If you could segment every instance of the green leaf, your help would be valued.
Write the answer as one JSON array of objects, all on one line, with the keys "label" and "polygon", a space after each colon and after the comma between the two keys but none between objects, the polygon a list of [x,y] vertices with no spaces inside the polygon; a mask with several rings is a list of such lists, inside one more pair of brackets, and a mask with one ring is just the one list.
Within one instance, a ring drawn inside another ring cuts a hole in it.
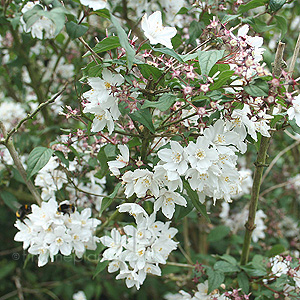
[{"label": "green leaf", "polygon": [[177,100],[177,98],[175,95],[171,94],[163,94],[159,99],[158,101],[153,101],[145,100],[144,105],[143,103],[142,109],[144,109],[150,107],[159,109],[161,111],[165,111],[169,109]]},{"label": "green leaf", "polygon": [[230,70],[228,70],[221,72],[221,73],[218,77],[218,79],[214,81],[213,85],[210,87],[211,91],[216,90],[220,88],[229,81],[234,74],[234,71]]},{"label": "green leaf", "polygon": [[156,81],[160,78],[163,73],[162,71],[155,67],[148,64],[138,64],[137,66],[141,72],[144,78],[145,77],[147,80],[151,75],[153,79],[155,81]]},{"label": "green leaf", "polygon": [[276,22],[277,20],[276,24],[276,28],[279,28],[281,31],[281,40],[284,37],[287,32],[288,28],[287,19],[281,16],[275,16]]},{"label": "green leaf", "polygon": [[37,147],[33,149],[29,155],[28,159],[27,168],[27,179],[31,178],[31,177],[44,167],[47,164],[51,157],[54,152],[54,150],[48,148],[42,147]]},{"label": "green leaf", "polygon": [[201,35],[205,26],[203,22],[200,22],[193,20],[189,26],[189,38],[188,43],[190,44],[194,43],[197,38]]},{"label": "green leaf", "polygon": [[101,216],[104,210],[110,206],[114,199],[117,194],[117,193],[120,188],[122,184],[120,183],[118,183],[115,188],[113,192],[109,195],[103,198],[101,205],[101,208],[99,212],[99,216]]},{"label": "green leaf", "polygon": [[107,146],[103,146],[98,153],[97,158],[100,164],[100,171],[97,172],[97,176],[99,176],[99,178],[103,178],[107,173],[109,168],[107,162],[108,162],[108,158],[105,152],[105,147]]},{"label": "green leaf", "polygon": [[217,261],[214,265],[214,270],[216,270],[220,271],[224,273],[228,273],[237,272],[239,271],[239,267],[236,265],[234,265],[226,261]]},{"label": "green leaf", "polygon": [[219,60],[223,57],[224,53],[225,50],[216,50],[204,51],[198,50],[197,52],[199,61],[199,65],[201,70],[201,74],[204,75],[209,75],[209,73],[212,68],[216,63]]},{"label": "green leaf", "polygon": [[140,123],[146,127],[147,128],[148,128],[151,133],[155,133],[155,129],[152,120],[152,116],[149,110],[150,109],[140,109],[138,110],[137,110],[133,113],[129,114],[129,116],[132,120]]},{"label": "green leaf", "polygon": [[208,241],[213,242],[219,241],[226,237],[230,232],[230,228],[224,225],[220,225],[211,230],[208,235]]},{"label": "green leaf", "polygon": [[108,51],[116,48],[121,46],[120,44],[119,37],[115,36],[111,36],[104,39],[98,43],[97,43],[95,47],[93,48],[94,52],[99,53]]},{"label": "green leaf", "polygon": [[286,0],[270,0],[269,3],[269,7],[271,12],[275,12],[279,10],[286,2]]},{"label": "green leaf", "polygon": [[268,250],[266,255],[269,257],[272,257],[280,254],[286,251],[285,247],[284,246],[280,244],[278,244],[274,245],[269,251]]},{"label": "green leaf", "polygon": [[214,290],[218,288],[224,281],[225,277],[223,273],[224,272],[217,271],[210,268],[206,269],[206,271],[208,277],[208,294],[210,293]]},{"label": "green leaf", "polygon": [[55,155],[60,159],[62,163],[66,165],[68,168],[69,166],[69,160],[65,158],[65,154],[64,156],[63,152],[57,150],[57,151],[54,152]]},{"label": "green leaf", "polygon": [[254,97],[259,97],[268,96],[269,87],[268,83],[263,80],[259,79],[252,81],[250,84],[244,87],[245,92]]},{"label": "green leaf", "polygon": [[18,202],[17,198],[11,193],[7,191],[3,190],[2,190],[0,195],[3,201],[12,211],[16,211],[20,205]]},{"label": "green leaf", "polygon": [[184,62],[181,56],[174,51],[174,49],[164,48],[157,48],[151,47],[154,51],[164,54],[168,55],[174,58],[180,62],[182,63]]},{"label": "green leaf", "polygon": [[221,23],[224,24],[230,22],[230,21],[235,19],[239,17],[240,16],[242,15],[240,14],[236,14],[238,15],[225,15],[222,20]]},{"label": "green leaf", "polygon": [[111,21],[115,27],[117,31],[117,34],[119,38],[120,44],[125,50],[126,52],[127,64],[129,69],[133,68],[132,67],[135,55],[135,51],[129,43],[128,38],[128,37],[125,31],[121,26],[119,22],[116,17],[115,17],[111,14],[110,19],[111,17]]},{"label": "green leaf", "polygon": [[293,120],[288,120],[288,122],[295,133],[300,134],[300,128],[297,124],[295,120],[296,119],[291,119]]},{"label": "green leaf", "polygon": [[104,18],[109,19],[110,19],[110,13],[108,9],[99,9],[101,10],[94,11],[93,14],[95,14]]},{"label": "green leaf", "polygon": [[210,224],[211,222],[206,211],[206,207],[204,204],[200,203],[198,195],[196,191],[192,190],[189,184],[185,179],[183,182],[183,186],[187,193],[194,206],[205,218]]},{"label": "green leaf", "polygon": [[71,39],[75,39],[80,37],[86,33],[89,27],[81,24],[76,24],[76,23],[72,21],[65,23],[67,32]]},{"label": "green leaf", "polygon": [[221,256],[220,255],[220,259],[224,260],[232,264],[233,265],[237,265],[237,263],[236,259],[232,256],[225,254]]},{"label": "green leaf", "polygon": [[269,0],[253,0],[243,5],[240,5],[238,9],[238,13],[240,14],[246,12],[251,9],[258,7],[263,6],[267,3],[268,3]]},{"label": "green leaf", "polygon": [[238,284],[239,286],[245,294],[248,294],[249,292],[249,281],[248,277],[245,272],[242,272],[237,275]]},{"label": "green leaf", "polygon": [[181,206],[177,206],[176,209],[174,216],[174,219],[177,221],[181,219],[186,216],[193,210],[194,206],[188,197],[189,196],[183,195],[182,195],[187,201],[187,206],[185,207]]},{"label": "green leaf", "polygon": [[15,30],[20,23],[20,19],[22,14],[20,13],[15,13],[14,16],[14,18],[8,19],[10,22],[14,30]]},{"label": "green leaf", "polygon": [[276,25],[275,24],[269,25],[268,25],[264,22],[256,18],[257,19],[254,19],[252,24],[251,25],[253,28],[253,30],[259,33],[265,32],[270,30],[276,27]]},{"label": "green leaf", "polygon": [[94,276],[93,274],[93,279],[107,267],[109,263],[109,261],[106,261],[100,262],[100,259],[95,269]]}]

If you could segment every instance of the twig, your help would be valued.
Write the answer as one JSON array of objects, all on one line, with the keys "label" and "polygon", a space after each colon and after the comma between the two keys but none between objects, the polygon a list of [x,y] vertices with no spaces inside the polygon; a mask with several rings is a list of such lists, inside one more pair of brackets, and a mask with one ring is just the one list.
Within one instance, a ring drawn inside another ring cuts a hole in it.
[{"label": "twig", "polygon": [[261,193],[260,194],[259,196],[262,197],[266,194],[275,189],[286,186],[294,182],[291,180],[289,181],[288,181],[278,184],[274,186],[272,186],[269,188],[265,190]]},{"label": "twig", "polygon": [[262,182],[263,182],[270,171],[276,163],[280,157],[293,148],[300,144],[300,138],[299,140],[295,142],[291,145],[287,147],[283,150],[278,153],[277,155],[272,161],[269,166],[266,170],[262,178]]},{"label": "twig", "polygon": [[[15,287],[16,286],[19,299],[20,300],[24,300],[24,296],[23,294],[22,287],[19,276],[14,276],[13,279],[15,283]],[[17,269],[18,273],[20,273],[20,271],[21,270]]]},{"label": "twig", "polygon": [[[17,152],[14,146],[12,139],[11,138],[6,141],[4,145],[6,146],[19,172],[27,186],[29,190],[39,205],[43,202],[40,195],[33,184],[32,181],[27,179],[27,174],[25,170]],[[0,120],[0,128],[2,131],[4,138],[4,140],[6,140],[7,134],[6,129],[3,123]]]},{"label": "twig", "polygon": [[194,265],[188,264],[179,263],[173,262],[167,262],[166,265],[168,265],[182,267],[194,269],[195,268]]},{"label": "twig", "polygon": [[300,32],[296,43],[296,44],[293,55],[291,61],[288,71],[290,75],[291,77],[294,70],[297,58],[299,54],[300,46]]},{"label": "twig", "polygon": [[54,102],[65,90],[69,82],[66,82],[62,90],[53,97],[47,101],[39,105],[33,112],[23,119],[17,124],[17,126],[10,130],[6,137],[4,141],[4,144],[6,144],[9,138],[15,133],[16,133],[23,123],[30,119],[32,119],[41,109],[49,104]]}]

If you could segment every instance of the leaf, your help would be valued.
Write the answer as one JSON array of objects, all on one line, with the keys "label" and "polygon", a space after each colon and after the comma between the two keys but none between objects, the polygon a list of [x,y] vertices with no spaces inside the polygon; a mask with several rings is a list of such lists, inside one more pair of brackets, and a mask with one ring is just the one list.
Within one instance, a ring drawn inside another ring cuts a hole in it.
[{"label": "leaf", "polygon": [[208,276],[208,289],[207,293],[209,294],[214,290],[218,288],[224,281],[225,277],[223,273],[223,272],[212,270],[214,269],[209,268],[205,270]]},{"label": "leaf", "polygon": [[101,216],[104,210],[106,210],[106,208],[108,208],[113,201],[116,195],[122,184],[121,182],[117,184],[114,190],[110,195],[105,197],[102,199],[101,208],[99,212],[99,216]]},{"label": "leaf", "polygon": [[75,39],[80,37],[86,33],[89,28],[87,26],[80,24],[76,24],[75,22],[71,21],[65,24],[67,32],[71,39]]},{"label": "leaf", "polygon": [[238,15],[225,15],[222,20],[221,23],[224,24],[230,22],[230,21],[235,19],[239,17],[240,16],[242,15],[240,14],[236,14]]},{"label": "leaf", "polygon": [[2,190],[0,195],[3,201],[12,211],[16,211],[20,205],[18,202],[17,198],[11,193],[7,191],[3,190]]},{"label": "leaf", "polygon": [[140,123],[146,127],[147,128],[148,128],[151,133],[155,133],[155,129],[152,120],[152,116],[149,110],[150,109],[140,109],[138,110],[137,110],[133,113],[129,114],[129,116],[132,120]]},{"label": "leaf", "polygon": [[155,67],[148,64],[138,64],[137,66],[141,72],[144,78],[145,77],[147,80],[151,75],[154,81],[155,81],[159,79],[163,73],[162,71]]},{"label": "leaf", "polygon": [[276,25],[275,24],[269,25],[268,25],[264,22],[258,19],[254,19],[254,21],[251,25],[253,28],[253,30],[259,33],[265,32],[270,30],[276,27]]},{"label": "leaf", "polygon": [[204,75],[209,75],[209,73],[212,68],[216,63],[219,60],[223,57],[224,53],[225,50],[216,50],[204,51],[198,50],[197,52],[199,61],[199,65],[201,70],[201,74]]},{"label": "leaf", "polygon": [[57,151],[54,152],[54,153],[60,160],[60,161],[68,167],[69,167],[69,160],[65,158],[65,154],[64,156],[63,152],[57,150]]},{"label": "leaf", "polygon": [[94,11],[93,14],[95,14],[104,18],[109,19],[110,19],[110,13],[108,9],[99,9],[101,10]]},{"label": "leaf", "polygon": [[143,103],[142,109],[144,109],[150,107],[159,109],[161,111],[165,111],[169,109],[177,100],[177,98],[175,95],[171,94],[163,94],[159,99],[158,101],[153,101],[145,100],[144,105]]},{"label": "leaf", "polygon": [[102,147],[98,153],[97,158],[100,164],[100,171],[97,172],[97,177],[98,175],[100,179],[104,177],[107,173],[109,168],[108,167],[108,163],[107,165],[108,158],[105,152],[105,147],[106,146]]},{"label": "leaf", "polygon": [[267,3],[268,3],[269,0],[253,0],[243,5],[240,5],[238,9],[238,13],[240,14],[246,12],[251,9],[258,7],[263,6]]},{"label": "leaf", "polygon": [[94,276],[93,274],[93,279],[107,267],[109,263],[109,261],[106,261],[100,262],[100,259],[95,269]]},{"label": "leaf", "polygon": [[266,255],[269,257],[272,257],[276,255],[278,255],[286,251],[285,247],[284,246],[280,244],[278,244],[274,245],[269,251],[268,250]]},{"label": "leaf", "polygon": [[221,240],[227,236],[230,232],[230,228],[224,225],[220,225],[211,230],[208,235],[208,241],[212,242],[216,242]]},{"label": "leaf", "polygon": [[189,196],[183,195],[182,195],[187,201],[187,206],[185,207],[181,206],[177,206],[176,209],[174,216],[174,219],[177,221],[181,219],[186,216],[193,210],[194,206],[188,197]]},{"label": "leaf", "polygon": [[164,54],[168,55],[174,58],[180,62],[182,63],[184,62],[181,56],[174,51],[174,49],[164,48],[157,48],[151,47],[153,50],[154,51]]},{"label": "leaf", "polygon": [[249,292],[249,281],[248,277],[245,272],[242,272],[237,275],[238,284],[239,286],[245,294],[248,294]]},{"label": "leaf", "polygon": [[206,207],[204,204],[200,203],[198,195],[196,191],[192,190],[189,184],[185,179],[183,182],[183,186],[187,193],[194,206],[205,218],[210,224],[211,222],[206,211]]},{"label": "leaf", "polygon": [[125,50],[126,52],[127,64],[129,69],[131,69],[132,68],[133,62],[135,55],[135,51],[129,43],[128,38],[128,37],[125,31],[121,26],[119,22],[116,17],[115,17],[111,14],[110,18],[117,31],[117,34],[119,38],[120,44]]},{"label": "leaf", "polygon": [[237,272],[239,271],[239,267],[236,265],[234,265],[226,261],[219,261],[214,264],[214,270],[222,271],[224,273],[228,273]]},{"label": "leaf", "polygon": [[224,260],[232,264],[233,265],[237,265],[237,263],[236,259],[232,256],[225,254],[221,256],[220,255],[220,259]]},{"label": "leaf", "polygon": [[120,44],[119,37],[115,36],[111,36],[104,39],[98,43],[97,43],[95,47],[93,48],[94,52],[99,53],[108,51],[116,48],[121,46]]},{"label": "leaf", "polygon": [[279,10],[286,2],[286,0],[270,0],[269,3],[269,7],[271,12],[275,12]]},{"label": "leaf", "polygon": [[281,31],[281,40],[284,37],[287,32],[288,28],[287,21],[287,19],[281,16],[275,16],[276,22],[277,20],[276,24],[276,28],[279,28]]},{"label": "leaf", "polygon": [[203,30],[205,27],[203,22],[199,22],[195,20],[193,20],[189,26],[189,38],[188,43],[190,44],[194,43],[197,38],[202,34]]},{"label": "leaf", "polygon": [[296,119],[291,119],[293,120],[288,120],[288,122],[295,133],[300,134],[300,128],[297,124],[295,120]]},{"label": "leaf", "polygon": [[234,71],[230,70],[228,70],[221,72],[221,73],[218,77],[218,78],[211,87],[210,86],[211,91],[216,90],[220,88],[229,81],[234,74]]},{"label": "leaf", "polygon": [[244,87],[245,92],[254,97],[259,97],[268,96],[269,87],[268,83],[262,80],[259,79],[252,81],[250,84]]},{"label": "leaf", "polygon": [[54,152],[54,150],[48,148],[42,147],[37,147],[33,149],[29,155],[28,159],[27,168],[27,179],[31,178],[31,177],[39,171],[47,164],[51,157]]}]

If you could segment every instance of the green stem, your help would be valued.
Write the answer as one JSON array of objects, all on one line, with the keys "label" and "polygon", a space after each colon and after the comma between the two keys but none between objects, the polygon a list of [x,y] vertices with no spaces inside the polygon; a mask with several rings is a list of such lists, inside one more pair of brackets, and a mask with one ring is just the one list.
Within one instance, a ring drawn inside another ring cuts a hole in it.
[{"label": "green stem", "polygon": [[252,188],[248,219],[247,223],[245,225],[246,229],[243,246],[241,258],[241,265],[247,264],[249,256],[251,240],[252,233],[255,228],[255,217],[257,209],[260,189],[261,185],[261,182],[263,171],[264,166],[265,168],[265,164],[267,153],[271,138],[267,137],[262,137],[258,154],[257,159],[255,165],[255,169]]},{"label": "green stem", "polygon": [[[249,257],[250,248],[251,240],[252,233],[255,228],[255,218],[257,209],[260,190],[262,179],[263,169],[266,165],[265,164],[267,155],[267,151],[270,143],[271,137],[266,137],[262,136],[256,162],[255,163],[255,168],[253,180],[249,210],[248,220],[245,225],[246,229],[241,257],[241,265],[247,264]],[[283,55],[285,44],[281,42],[279,42],[274,61],[273,68],[273,76],[280,76],[282,69]]]}]

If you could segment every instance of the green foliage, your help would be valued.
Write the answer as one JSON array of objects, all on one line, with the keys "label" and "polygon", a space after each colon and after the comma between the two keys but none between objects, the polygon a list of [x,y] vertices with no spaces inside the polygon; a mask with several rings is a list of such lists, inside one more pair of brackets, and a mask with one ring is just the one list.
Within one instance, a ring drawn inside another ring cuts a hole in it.
[{"label": "green foliage", "polygon": [[245,4],[239,6],[238,11],[238,13],[243,13],[248,11],[248,10],[262,6],[263,6],[268,3],[268,0],[252,0]]},{"label": "green foliage", "polygon": [[156,108],[163,112],[167,110],[178,100],[176,96],[172,94],[166,93],[168,94],[163,94],[163,95],[159,97],[158,101],[153,101],[145,100],[144,105],[143,103],[142,109],[149,108],[149,107]]},{"label": "green foliage", "polygon": [[31,151],[29,155],[27,165],[28,163],[27,170],[27,179],[31,178],[34,175],[39,171],[47,164],[51,157],[54,152],[54,150],[48,148],[42,147],[37,147]]},{"label": "green foliage", "polygon": [[93,49],[96,53],[100,53],[108,51],[116,48],[121,46],[120,44],[119,37],[115,36],[111,36],[104,39],[98,43],[96,45]]},{"label": "green foliage", "polygon": [[253,81],[248,85],[244,87],[245,92],[254,97],[259,97],[268,96],[269,87],[268,83],[263,80],[259,79],[257,79]]},{"label": "green foliage", "polygon": [[76,24],[75,22],[71,21],[66,23],[66,28],[67,32],[69,35],[71,39],[75,39],[80,37],[86,33],[89,27],[85,25],[81,24]]},{"label": "green foliage", "polygon": [[199,61],[199,65],[201,70],[201,74],[204,75],[208,75],[213,66],[221,59],[223,58],[224,54],[224,50],[214,50],[204,51],[198,50],[197,52]]}]

